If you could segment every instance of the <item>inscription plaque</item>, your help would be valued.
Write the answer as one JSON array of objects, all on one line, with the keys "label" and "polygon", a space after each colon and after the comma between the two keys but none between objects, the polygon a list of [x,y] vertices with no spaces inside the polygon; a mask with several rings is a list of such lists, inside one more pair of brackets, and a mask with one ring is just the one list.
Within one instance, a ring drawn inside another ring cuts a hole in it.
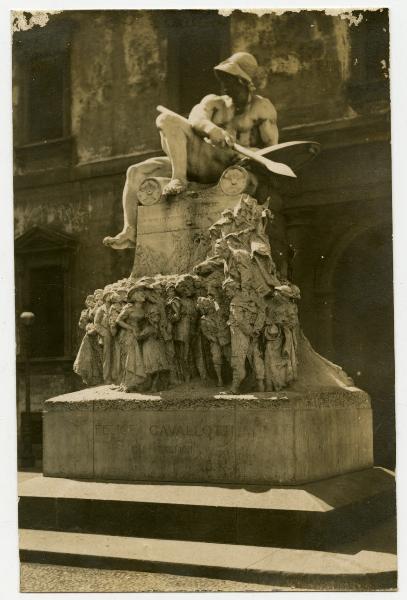
[{"label": "inscription plaque", "polygon": [[203,388],[194,400],[188,397],[170,398],[171,391],[154,395],[122,394],[106,386],[83,390],[47,401],[44,416],[44,474],[54,476],[93,478],[99,480],[236,484],[297,484],[371,467],[373,463],[372,414],[368,394],[354,388],[314,393],[295,393],[287,390],[279,394],[255,393],[245,396],[216,395]]},{"label": "inscription plaque", "polygon": [[168,481],[184,477],[191,481],[203,478],[204,481],[224,481],[234,477],[235,470],[234,451],[235,433],[233,411],[212,409],[203,411],[191,410],[142,411],[117,413],[109,410],[95,414],[95,475],[102,478],[119,477],[143,480],[157,480]]}]

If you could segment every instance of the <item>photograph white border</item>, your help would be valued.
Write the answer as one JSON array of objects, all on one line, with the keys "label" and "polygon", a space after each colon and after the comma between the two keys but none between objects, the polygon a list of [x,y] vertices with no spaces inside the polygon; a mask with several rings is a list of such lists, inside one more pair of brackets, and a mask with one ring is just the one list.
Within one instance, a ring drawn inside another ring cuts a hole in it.
[{"label": "photograph white border", "polygon": [[[407,79],[405,73],[405,57],[407,53],[407,4],[405,0],[335,2],[330,0],[306,2],[295,2],[288,0],[249,1],[243,2],[223,0],[192,3],[188,1],[144,2],[119,0],[115,2],[104,0],[55,0],[47,2],[26,0],[3,0],[0,6],[0,59],[2,78],[1,87],[0,136],[1,202],[0,233],[1,246],[0,291],[0,367],[1,387],[0,410],[0,541],[0,590],[6,599],[21,597],[18,592],[19,576],[17,522],[17,494],[15,348],[14,316],[13,221],[11,84],[11,10],[36,11],[40,10],[129,9],[168,9],[173,8],[252,9],[330,9],[375,8],[386,7],[390,8],[390,67],[392,139],[393,223],[394,249],[395,317],[397,465],[399,591],[391,593],[394,598],[407,592],[406,560],[407,548],[407,477],[405,457],[407,453],[407,365],[404,360],[407,355],[407,246],[407,183],[404,145],[407,138]],[[47,598],[68,598],[71,594],[47,594]],[[346,600],[358,599],[359,592],[346,593]],[[122,594],[103,594],[103,599],[120,598]],[[30,600],[43,597],[43,594],[29,593]],[[387,592],[375,592],[375,599],[387,596]],[[74,594],[74,598],[89,598],[89,594]],[[205,598],[215,596],[221,598],[220,594],[206,594]],[[152,594],[141,594],[151,600]],[[310,596],[315,592],[301,592]],[[259,593],[256,598],[262,597],[267,594]],[[242,595],[232,594],[236,598]]]}]

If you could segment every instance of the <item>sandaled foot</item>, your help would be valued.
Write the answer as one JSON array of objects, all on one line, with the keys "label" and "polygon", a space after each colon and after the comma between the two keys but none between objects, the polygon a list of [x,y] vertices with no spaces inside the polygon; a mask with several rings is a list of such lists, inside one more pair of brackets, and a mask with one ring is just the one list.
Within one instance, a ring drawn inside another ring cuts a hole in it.
[{"label": "sandaled foot", "polygon": [[108,236],[103,239],[103,244],[114,249],[119,249],[134,248],[136,245],[136,232],[134,227],[127,227],[121,232],[117,235],[113,237]]},{"label": "sandaled foot", "polygon": [[187,180],[175,178],[170,180],[170,182],[163,188],[162,193],[163,196],[168,196],[177,195],[181,193],[187,189]]}]

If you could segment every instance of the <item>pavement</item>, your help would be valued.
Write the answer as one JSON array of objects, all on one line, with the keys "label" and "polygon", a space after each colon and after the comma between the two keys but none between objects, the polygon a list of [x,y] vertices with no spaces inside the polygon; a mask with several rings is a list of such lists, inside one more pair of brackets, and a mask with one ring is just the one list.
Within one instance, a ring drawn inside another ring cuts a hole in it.
[{"label": "pavement", "polygon": [[212,592],[230,592],[293,591],[294,588],[284,588],[252,583],[246,583],[206,578],[190,577],[159,573],[153,573],[118,570],[105,570],[26,563],[22,563],[20,569],[20,592],[52,592],[56,593],[75,592]]},{"label": "pavement", "polygon": [[[154,591],[266,591],[281,590],[366,591],[395,589],[397,582],[397,554],[396,521],[392,510],[380,510],[388,504],[389,477],[394,487],[394,476],[381,469],[372,469],[305,485],[297,489],[228,486],[152,485],[111,482],[100,483],[50,478],[32,472],[20,474],[19,493],[21,592]],[[300,526],[307,532],[305,516],[312,522],[325,519],[326,528],[317,530],[319,535],[327,534],[326,543],[298,544],[297,533]],[[258,533],[253,540],[241,535],[233,537],[217,530],[230,523],[232,534],[237,523],[236,514],[254,513],[252,520],[247,521],[243,533]],[[343,511],[331,534],[326,518],[332,513],[344,509],[350,503],[363,506],[356,519],[346,520]],[[347,526],[354,533],[353,542],[350,535],[340,535],[340,528]],[[225,512],[238,511],[232,519],[225,519]],[[133,519],[144,526],[133,532]],[[263,527],[269,543],[261,544]],[[159,517],[160,528],[156,531],[154,515]],[[199,528],[206,524],[210,517],[211,529]],[[289,519],[281,520],[283,508]],[[171,508],[161,515],[162,505]],[[191,508],[195,530],[191,530]],[[300,520],[293,527],[292,516]],[[366,511],[370,511],[372,518],[366,519]]]},{"label": "pavement", "polygon": [[[396,548],[396,522],[393,518],[366,532],[356,541],[333,548],[331,552],[306,553],[296,550],[281,549],[277,554],[273,551],[266,559],[270,562],[269,568],[283,570],[289,562],[291,569],[312,572],[316,568],[328,575],[317,587],[312,587],[300,578],[295,582],[291,574],[285,581],[280,578],[275,584],[265,581],[254,582],[234,581],[232,573],[230,578],[193,577],[183,574],[156,573],[142,571],[107,568],[101,569],[30,563],[21,563],[21,592],[195,592],[283,591],[312,589],[325,590],[357,589],[362,592],[366,589],[363,579],[355,586],[346,584],[346,572],[364,570],[367,574],[373,570],[386,568],[395,571],[397,567]],[[216,547],[223,556],[221,544],[209,544],[211,553]],[[264,559],[255,564],[262,570]],[[395,588],[380,586],[382,590]],[[333,577],[330,582],[329,572]]]}]

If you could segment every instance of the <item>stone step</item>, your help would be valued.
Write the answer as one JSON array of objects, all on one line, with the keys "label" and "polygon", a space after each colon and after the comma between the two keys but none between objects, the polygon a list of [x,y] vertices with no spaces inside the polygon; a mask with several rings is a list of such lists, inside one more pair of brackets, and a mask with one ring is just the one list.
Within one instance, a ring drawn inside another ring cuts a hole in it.
[{"label": "stone step", "polygon": [[[251,546],[127,537],[51,531],[20,530],[20,561],[87,567],[157,572],[201,577],[205,577],[317,590],[364,590],[393,589],[396,585],[396,558],[395,553],[377,550],[377,542],[372,544],[375,551],[363,550],[364,544],[356,544],[331,552],[307,550],[292,550]],[[382,539],[388,537],[385,524],[385,529],[376,533],[376,538]]]},{"label": "stone step", "polygon": [[338,542],[351,539],[393,514],[395,510],[394,474],[381,468],[373,468],[297,487],[235,486],[94,482],[45,477],[37,473],[24,473],[20,475],[19,492],[19,526],[24,529],[72,532],[217,543],[305,549],[323,549],[334,540]]}]

